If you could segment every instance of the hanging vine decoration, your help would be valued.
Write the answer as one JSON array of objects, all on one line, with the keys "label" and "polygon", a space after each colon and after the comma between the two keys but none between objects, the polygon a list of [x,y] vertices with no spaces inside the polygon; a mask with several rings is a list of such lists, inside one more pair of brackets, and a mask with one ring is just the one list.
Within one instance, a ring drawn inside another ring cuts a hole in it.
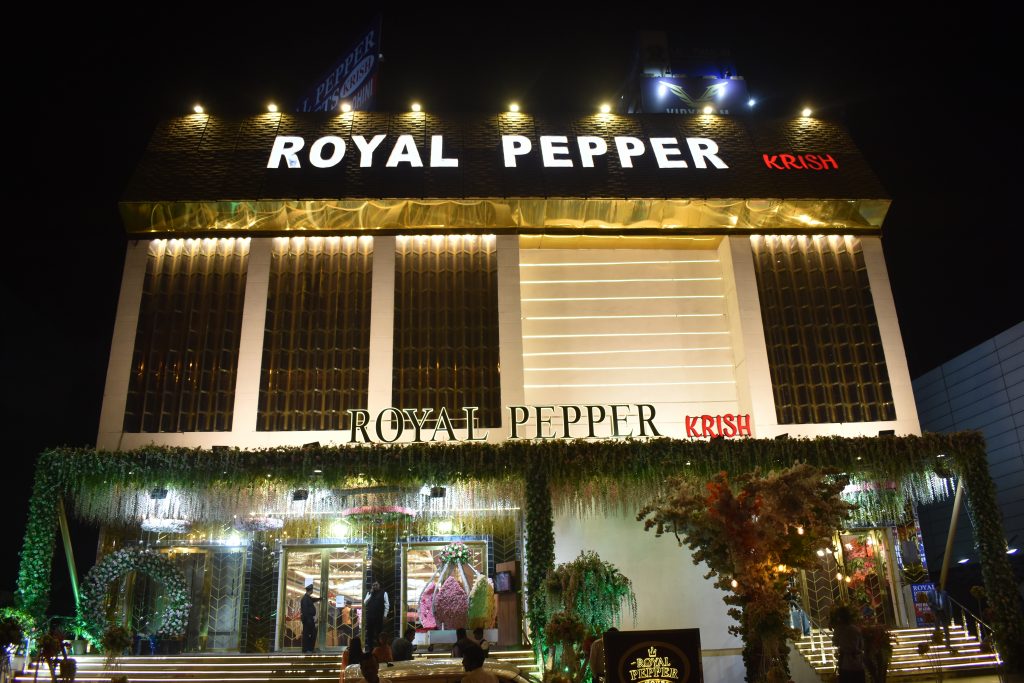
[{"label": "hanging vine decoration", "polygon": [[191,606],[186,580],[181,571],[164,555],[148,550],[141,551],[124,549],[110,554],[101,559],[87,574],[82,587],[79,617],[86,626],[86,631],[92,641],[97,644],[109,626],[106,611],[107,593],[112,582],[132,571],[143,573],[162,585],[166,604],[159,618],[160,626],[157,635],[169,638],[180,638],[185,631]]},{"label": "hanging vine decoration", "polygon": [[[94,523],[137,522],[150,513],[137,502],[151,503],[146,492],[157,486],[178,489],[201,514],[189,515],[194,522],[231,519],[233,514],[251,514],[253,500],[299,488],[342,488],[372,483],[419,488],[423,482],[471,483],[478,496],[525,501],[527,524],[528,589],[539,596],[544,576],[553,563],[553,510],[583,515],[607,512],[632,513],[650,499],[666,493],[665,482],[670,475],[704,483],[720,472],[774,471],[799,461],[844,472],[855,482],[891,482],[894,488],[876,491],[866,488],[856,493],[861,519],[900,519],[905,502],[942,499],[948,495],[946,480],[936,476],[937,454],[947,454],[945,467],[964,479],[985,565],[985,586],[997,596],[1003,593],[994,582],[1010,574],[1001,521],[988,472],[984,438],[977,432],[913,436],[797,439],[630,440],[415,444],[399,446],[367,445],[271,448],[251,451],[232,449],[221,451],[150,446],[124,452],[61,448],[45,451],[38,459],[19,571],[17,596],[19,607],[41,623],[45,619],[57,525],[56,502],[63,496],[77,518]],[[1008,653],[1024,630],[1020,609],[1003,598],[993,601]],[[530,605],[531,635],[539,641],[534,619],[543,617]]]}]

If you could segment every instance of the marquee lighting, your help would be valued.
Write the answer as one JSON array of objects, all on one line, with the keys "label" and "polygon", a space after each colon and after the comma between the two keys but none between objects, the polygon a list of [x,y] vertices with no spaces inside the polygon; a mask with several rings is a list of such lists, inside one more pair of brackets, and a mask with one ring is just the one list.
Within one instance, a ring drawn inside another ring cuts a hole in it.
[{"label": "marquee lighting", "polygon": [[599,297],[556,297],[534,298],[523,298],[522,301],[527,302],[546,302],[569,301],[615,301],[638,300],[673,299],[723,299],[725,295],[662,295],[660,296],[621,296]]},{"label": "marquee lighting", "polygon": [[813,113],[811,109],[807,107],[805,107],[801,112],[801,116],[806,117],[810,117]]},{"label": "marquee lighting", "polygon": [[518,103],[513,102],[509,106],[509,111],[515,113],[520,111],[520,107]]},{"label": "marquee lighting", "polygon": [[267,106],[267,110],[271,113],[277,113],[278,111],[278,106],[274,103],[269,103]]},{"label": "marquee lighting", "polygon": [[351,112],[352,108],[351,104],[347,102],[342,102],[340,106],[340,108],[343,113],[347,113]]},{"label": "marquee lighting", "polygon": [[420,104],[418,102],[414,102],[411,106],[411,110],[414,112],[420,112],[422,108]]},{"label": "marquee lighting", "polygon": [[200,104],[196,104],[195,106],[194,104],[193,111],[197,114],[202,114],[204,113],[204,109]]},{"label": "marquee lighting", "polygon": [[606,103],[604,103],[600,105],[600,112],[605,114],[610,113],[611,109],[610,105]]},{"label": "marquee lighting", "polygon": [[536,352],[524,353],[523,356],[543,356],[584,355],[598,355],[632,353],[688,352],[713,351],[731,350],[731,347],[725,346],[719,347],[676,347],[645,349],[602,350],[598,351],[568,351],[546,352]]}]

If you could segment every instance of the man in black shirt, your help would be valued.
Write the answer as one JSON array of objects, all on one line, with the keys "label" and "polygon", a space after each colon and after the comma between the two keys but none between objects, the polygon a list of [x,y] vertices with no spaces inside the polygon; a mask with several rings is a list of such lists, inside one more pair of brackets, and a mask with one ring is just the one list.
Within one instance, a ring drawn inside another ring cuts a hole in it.
[{"label": "man in black shirt", "polygon": [[302,653],[310,653],[314,652],[317,634],[316,615],[316,608],[315,603],[321,600],[321,598],[312,598],[313,584],[311,583],[306,586],[305,594],[300,602],[300,611],[302,626]]},{"label": "man in black shirt", "polygon": [[383,627],[384,620],[387,616],[389,609],[389,601],[387,593],[381,590],[380,582],[374,581],[371,586],[371,590],[364,599],[363,612],[363,620],[366,631],[365,647],[371,648],[374,646]]}]

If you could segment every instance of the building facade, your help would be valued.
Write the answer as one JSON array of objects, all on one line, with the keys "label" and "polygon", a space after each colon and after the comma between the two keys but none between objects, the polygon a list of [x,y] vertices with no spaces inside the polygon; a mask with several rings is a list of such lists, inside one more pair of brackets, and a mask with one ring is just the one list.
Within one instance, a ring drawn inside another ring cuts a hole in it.
[{"label": "building facade", "polygon": [[[121,205],[129,239],[97,442],[99,452],[183,448],[210,454],[289,447],[322,449],[370,446],[385,452],[409,443],[477,445],[615,440],[859,437],[921,433],[879,236],[889,201],[841,126],[809,117],[773,123],[709,115],[537,117],[516,113],[470,117],[355,112],[333,116],[267,114],[234,121],[199,114],[166,122],[157,130]],[[443,546],[456,539],[470,547],[474,570],[491,577],[508,562],[528,577],[522,488],[475,485],[471,476],[392,487],[353,471],[348,484],[316,487],[317,468],[302,487],[267,473],[267,486],[215,493],[208,482],[79,496],[73,513],[104,525],[103,553],[140,542],[170,556],[186,574],[193,597],[187,648],[203,650],[285,649],[298,647],[297,602],[304,583],[315,580],[328,596],[318,637],[323,648],[343,647],[358,627],[363,597],[371,580],[382,581],[395,608],[388,628],[416,619],[417,600]],[[634,581],[640,628],[700,627],[708,680],[739,680],[743,668],[722,597],[674,540],[643,534],[631,503],[599,505],[615,494],[591,489],[581,471],[579,488],[554,506],[555,561],[564,562],[593,549]],[[843,531],[817,577],[804,577],[805,604],[817,620],[852,587],[829,577],[856,562],[871,577],[859,588],[892,625],[911,623],[904,567],[924,563],[914,521],[889,516]],[[124,618],[151,619],[159,591],[141,580],[115,608]],[[521,642],[522,599],[508,605],[502,642]]]},{"label": "building facade", "polygon": [[[914,391],[923,426],[927,431],[942,432],[977,430],[984,434],[988,450],[989,471],[997,489],[997,499],[1001,510],[1008,552],[1024,543],[1024,323],[1020,323],[931,370],[913,381]],[[934,565],[941,563],[952,512],[952,501],[921,507],[920,521],[930,562]],[[962,514],[952,548],[952,560],[971,570],[978,567],[977,542],[968,516]],[[1013,551],[1015,565],[1020,563],[1018,551]]]}]

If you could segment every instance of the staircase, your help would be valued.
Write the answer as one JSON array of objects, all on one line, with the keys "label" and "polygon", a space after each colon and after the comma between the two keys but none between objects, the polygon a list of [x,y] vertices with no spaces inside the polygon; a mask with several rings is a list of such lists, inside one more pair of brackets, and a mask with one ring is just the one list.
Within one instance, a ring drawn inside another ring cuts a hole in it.
[{"label": "staircase", "polygon": [[[291,683],[338,683],[342,653],[316,654],[285,653],[263,654],[192,654],[169,656],[124,656],[117,659],[116,669],[107,668],[103,655],[73,656],[77,663],[76,683],[109,683],[112,675],[126,675],[130,683],[171,683],[183,681],[190,683],[235,683],[279,681],[287,680]],[[525,674],[536,675],[537,670],[532,651],[527,649],[492,651],[490,659],[515,665]],[[15,676],[14,683],[50,683],[49,669],[43,664],[36,680],[34,663],[28,670]],[[417,654],[416,660],[448,657],[449,652]]]},{"label": "staircase", "polygon": [[[888,680],[935,680],[940,673],[945,678],[995,673],[1001,662],[997,654],[982,652],[981,642],[961,625],[950,624],[950,647],[932,642],[933,628],[908,628],[891,630],[894,642],[892,659],[889,666]],[[814,629],[810,636],[806,636],[796,642],[798,650],[811,665],[819,675],[831,674],[835,669],[835,649],[831,643],[831,631]],[[922,643],[927,643],[931,646],[926,654],[920,654],[917,647]]]}]

